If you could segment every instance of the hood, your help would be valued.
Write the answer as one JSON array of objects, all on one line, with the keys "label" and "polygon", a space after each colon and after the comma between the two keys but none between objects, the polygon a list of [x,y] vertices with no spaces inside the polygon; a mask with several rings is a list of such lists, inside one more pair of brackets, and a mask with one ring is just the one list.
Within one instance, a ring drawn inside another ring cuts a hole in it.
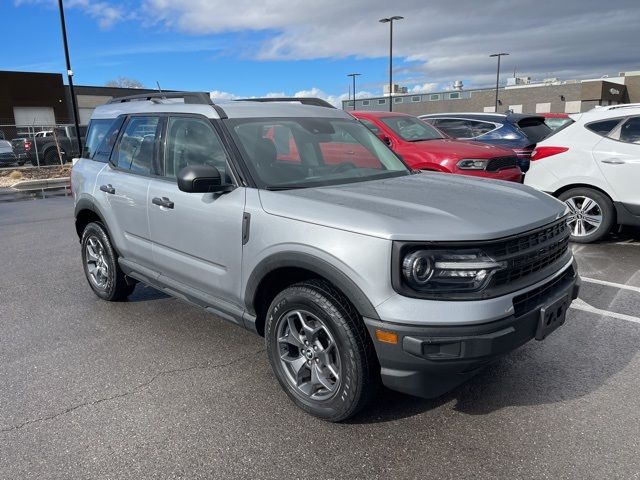
[{"label": "hood", "polygon": [[427,172],[415,175],[335,186],[279,191],[259,190],[262,206],[267,213],[306,222],[392,240],[439,241],[488,240],[504,237],[542,226],[559,218],[565,211],[564,204],[546,194],[520,184],[433,172]]},{"label": "hood", "polygon": [[509,156],[513,156],[514,152],[512,150],[494,145],[490,145],[474,141],[468,141],[452,139],[442,139],[440,140],[433,140],[413,142],[408,142],[412,147],[420,151],[437,155],[443,158],[461,159],[466,158],[478,158],[482,159]]}]

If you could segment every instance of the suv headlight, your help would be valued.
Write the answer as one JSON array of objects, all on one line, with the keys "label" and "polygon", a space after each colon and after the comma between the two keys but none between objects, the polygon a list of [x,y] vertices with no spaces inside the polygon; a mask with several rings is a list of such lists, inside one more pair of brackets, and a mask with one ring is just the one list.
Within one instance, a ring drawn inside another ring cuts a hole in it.
[{"label": "suv headlight", "polygon": [[474,249],[460,250],[437,250],[419,249],[409,251],[402,257],[400,266],[402,283],[418,293],[437,294],[478,292],[486,286],[494,273],[506,267],[506,262],[499,262],[495,261],[482,251]]},{"label": "suv headlight", "polygon": [[484,159],[464,159],[457,162],[457,168],[465,170],[485,170],[488,164],[488,160]]}]

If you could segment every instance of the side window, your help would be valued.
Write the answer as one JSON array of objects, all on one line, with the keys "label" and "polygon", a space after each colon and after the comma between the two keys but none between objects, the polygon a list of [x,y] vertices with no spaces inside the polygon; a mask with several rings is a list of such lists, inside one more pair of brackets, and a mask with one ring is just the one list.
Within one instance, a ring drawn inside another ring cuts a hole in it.
[{"label": "side window", "polygon": [[149,175],[153,172],[153,160],[155,152],[157,133],[159,122],[159,117],[141,117],[135,116],[130,118],[121,137],[112,162],[120,168],[137,173]]},{"label": "side window", "polygon": [[372,122],[366,119],[359,119],[360,122],[365,126],[373,133],[376,135],[381,135],[383,132]]},{"label": "side window", "polygon": [[438,119],[436,123],[437,128],[443,131],[450,136],[456,138],[473,138],[473,134],[469,126],[467,121],[462,119]]},{"label": "side window", "polygon": [[106,132],[102,137],[98,132],[96,135],[98,139],[96,148],[89,158],[106,164],[109,160],[118,137],[121,128],[126,117],[122,116],[114,120],[108,120],[112,123]]},{"label": "side window", "polygon": [[[88,132],[84,144],[84,148],[82,156],[84,158],[88,158],[93,159],[98,148],[115,120],[116,119],[97,119],[91,121],[88,128]],[[113,147],[112,143],[109,149]]]},{"label": "side window", "polygon": [[611,119],[595,122],[589,123],[586,128],[600,135],[605,136],[609,134],[620,122],[620,118],[616,119]]},{"label": "side window", "polygon": [[218,169],[224,182],[229,180],[227,169],[227,156],[224,148],[217,134],[209,121],[201,118],[187,117],[170,117],[168,124],[165,157],[165,177],[176,178],[177,173],[183,168],[190,165],[210,165]]},{"label": "side window", "polygon": [[471,133],[471,137],[475,137],[483,135],[495,129],[496,127],[494,124],[482,121],[476,121],[468,120],[466,123]]},{"label": "side window", "polygon": [[640,117],[634,117],[629,119],[616,131],[612,132],[614,134],[618,133],[615,135],[620,137],[616,139],[626,143],[640,144]]}]

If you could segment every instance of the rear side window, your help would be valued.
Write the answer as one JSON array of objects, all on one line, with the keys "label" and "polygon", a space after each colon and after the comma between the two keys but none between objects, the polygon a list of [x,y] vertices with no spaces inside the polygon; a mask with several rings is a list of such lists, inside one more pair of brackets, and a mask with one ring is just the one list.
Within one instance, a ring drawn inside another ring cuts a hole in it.
[{"label": "rear side window", "polygon": [[112,162],[121,169],[130,170],[135,173],[147,175],[152,174],[152,168],[159,122],[159,117],[150,117],[136,116],[130,118],[121,137]]},{"label": "rear side window", "polygon": [[434,119],[429,121],[437,127],[437,128],[454,138],[472,138],[473,134],[466,120],[460,119]]},{"label": "rear side window", "polygon": [[115,119],[98,119],[90,121],[82,155],[83,158],[88,158],[93,159],[96,152],[99,146],[104,139],[111,126],[115,123]]},{"label": "rear side window", "polygon": [[544,120],[544,118],[532,117],[523,119],[517,122],[517,126],[525,135],[532,144],[540,142],[550,134],[551,130]]},{"label": "rear side window", "polygon": [[616,129],[612,134],[611,137],[622,142],[634,144],[640,144],[640,117],[632,117],[623,123],[621,127]]},{"label": "rear side window", "polygon": [[595,122],[590,123],[586,125],[586,128],[597,134],[604,136],[608,135],[620,122],[620,118],[616,119],[609,119],[601,121]]}]

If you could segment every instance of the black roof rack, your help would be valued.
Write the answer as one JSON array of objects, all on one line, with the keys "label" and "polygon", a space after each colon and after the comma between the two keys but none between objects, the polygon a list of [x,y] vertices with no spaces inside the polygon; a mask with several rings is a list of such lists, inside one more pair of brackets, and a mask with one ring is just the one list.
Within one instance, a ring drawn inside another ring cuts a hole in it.
[{"label": "black roof rack", "polygon": [[319,98],[309,97],[267,97],[263,98],[253,98],[239,99],[236,101],[243,101],[266,102],[295,102],[300,103],[306,105],[310,105],[323,107],[330,108],[337,108],[328,102]]},{"label": "black roof rack", "polygon": [[108,104],[124,103],[134,101],[150,101],[166,99],[183,99],[185,104],[199,104],[210,105],[214,108],[221,118],[228,118],[223,109],[212,101],[210,95],[206,92],[161,92],[156,92],[119,97],[114,98],[109,101]]}]

